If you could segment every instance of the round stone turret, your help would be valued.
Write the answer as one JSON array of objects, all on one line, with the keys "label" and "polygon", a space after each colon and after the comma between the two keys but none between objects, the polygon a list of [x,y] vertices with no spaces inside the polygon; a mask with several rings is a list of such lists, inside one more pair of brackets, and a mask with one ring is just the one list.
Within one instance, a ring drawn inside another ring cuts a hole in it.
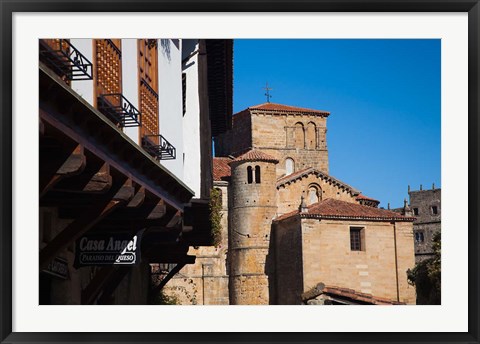
[{"label": "round stone turret", "polygon": [[269,155],[257,150],[251,150],[230,162],[231,170],[231,184],[233,199],[229,219],[229,225],[230,299],[230,304],[242,304],[246,305],[261,304],[269,304],[269,283],[266,269],[270,240],[271,223],[277,211],[276,200],[276,166],[278,160]]}]

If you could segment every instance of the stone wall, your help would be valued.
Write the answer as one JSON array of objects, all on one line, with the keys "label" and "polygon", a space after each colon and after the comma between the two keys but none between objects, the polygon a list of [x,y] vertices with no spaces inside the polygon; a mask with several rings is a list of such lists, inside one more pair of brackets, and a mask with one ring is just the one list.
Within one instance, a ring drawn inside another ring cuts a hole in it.
[{"label": "stone wall", "polygon": [[280,162],[277,168],[277,178],[286,174],[285,165],[285,160],[290,157],[295,163],[295,171],[309,167],[313,167],[328,174],[329,169],[327,141],[326,134],[326,117],[313,115],[289,113],[266,113],[259,110],[246,110],[234,115],[232,130],[215,138],[215,150],[217,156],[238,155],[253,147],[277,158]]},{"label": "stone wall", "polygon": [[229,305],[227,256],[228,250],[228,209],[229,203],[228,182],[215,182],[214,187],[220,190],[222,195],[222,237],[220,245],[216,247],[206,247],[190,248],[188,254],[197,256],[195,264],[187,265],[168,282],[163,289],[165,294],[176,299],[180,305]]},{"label": "stone wall", "polygon": [[[302,243],[303,283],[304,292],[314,287],[317,283],[322,282],[327,285],[343,287],[397,301],[397,273],[398,271],[399,301],[411,304],[415,304],[415,289],[407,283],[406,269],[414,267],[412,227],[411,223],[398,224],[396,239],[394,232],[394,225],[388,222],[350,221],[340,220],[336,221],[311,219],[302,219],[301,226]],[[350,247],[350,226],[363,228],[363,234],[364,248],[360,251],[352,251]],[[277,255],[282,253],[276,250]],[[395,250],[395,242],[397,242],[397,246]]]},{"label": "stone wall", "polygon": [[[237,162],[231,164],[232,169],[231,186],[232,200],[229,217],[229,250],[230,272],[230,303],[251,305],[258,304],[269,304],[269,282],[266,269],[267,259],[269,248],[271,224],[276,212],[276,171],[274,163],[258,161],[259,162]],[[249,184],[247,178],[247,169],[250,165],[255,171],[255,166],[259,166],[261,173],[261,183],[254,182]]]},{"label": "stone wall", "polygon": [[412,226],[412,222],[395,222],[395,223],[397,254],[397,266],[399,286],[399,301],[404,302],[408,304],[416,302],[416,298],[415,287],[409,285],[406,276],[406,271],[413,268],[415,264],[414,258],[414,251],[412,243],[413,239]]},{"label": "stone wall", "polygon": [[318,189],[318,199],[321,200],[331,198],[358,204],[355,198],[351,193],[332,184],[318,177],[314,174],[309,174],[293,181],[291,183],[284,185],[278,187],[278,197],[277,201],[278,207],[278,216],[298,209],[301,200],[301,196],[303,195],[308,206],[311,204],[308,190],[309,190],[309,186]]},{"label": "stone wall", "polygon": [[164,286],[163,291],[166,295],[175,299],[178,304],[185,305],[229,305],[228,288],[228,277],[226,271],[226,248],[222,247],[200,247],[198,248],[190,248],[188,254],[197,256],[195,264],[187,265],[178,273]]},{"label": "stone wall", "polygon": [[309,167],[313,167],[322,171],[328,173],[328,154],[326,136],[326,117],[312,115],[298,114],[267,114],[255,110],[252,114],[252,145],[253,147],[273,156],[280,161],[277,167],[277,177],[285,176],[285,159],[290,158],[294,160],[295,164],[295,171]]},{"label": "stone wall", "polygon": [[[432,257],[433,252],[432,247],[432,243],[433,235],[441,230],[441,189],[434,189],[428,190],[409,191],[410,203],[410,207],[413,213],[417,208],[418,216],[415,212],[413,216],[416,218],[413,225],[415,244],[415,253],[417,262]],[[433,207],[437,207],[437,214],[434,214]]]},{"label": "stone wall", "polygon": [[275,288],[272,296],[275,304],[302,304],[301,295],[304,291],[303,280],[302,241],[301,227],[299,217],[295,217],[288,220],[280,222],[275,222],[272,227],[272,242],[275,259]]}]

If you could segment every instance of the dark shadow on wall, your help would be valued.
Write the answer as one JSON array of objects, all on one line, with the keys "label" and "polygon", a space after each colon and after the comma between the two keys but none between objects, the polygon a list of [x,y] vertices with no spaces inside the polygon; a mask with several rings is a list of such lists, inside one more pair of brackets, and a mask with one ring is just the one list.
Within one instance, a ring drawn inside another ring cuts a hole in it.
[{"label": "dark shadow on wall", "polygon": [[272,224],[269,236],[270,237],[268,253],[266,257],[265,268],[265,273],[268,277],[269,301],[269,305],[274,305],[278,304],[277,302],[276,293],[277,287],[276,287],[275,264],[276,259],[275,258],[275,250],[274,246],[275,238],[275,232]]}]

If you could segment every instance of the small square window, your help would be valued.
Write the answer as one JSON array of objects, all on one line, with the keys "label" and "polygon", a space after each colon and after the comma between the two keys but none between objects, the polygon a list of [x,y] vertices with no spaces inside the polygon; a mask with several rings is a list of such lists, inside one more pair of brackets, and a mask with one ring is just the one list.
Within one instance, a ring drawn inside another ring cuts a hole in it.
[{"label": "small square window", "polygon": [[437,215],[438,213],[438,207],[436,206],[432,206],[431,209],[432,209],[432,213],[433,215]]},{"label": "small square window", "polygon": [[417,231],[419,232],[415,232],[415,242],[418,243],[423,243],[424,241],[424,232],[422,231]]},{"label": "small square window", "polygon": [[351,250],[354,251],[360,251],[364,250],[364,228],[358,227],[353,227],[351,228],[350,229],[350,242]]},{"label": "small square window", "polygon": [[417,208],[413,208],[413,211],[414,215],[419,215],[419,209]]}]

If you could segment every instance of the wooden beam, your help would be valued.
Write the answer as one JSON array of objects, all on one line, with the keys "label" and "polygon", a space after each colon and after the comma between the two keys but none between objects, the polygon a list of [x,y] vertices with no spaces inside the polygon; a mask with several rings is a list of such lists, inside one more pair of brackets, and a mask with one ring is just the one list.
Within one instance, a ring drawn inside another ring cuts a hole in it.
[{"label": "wooden beam", "polygon": [[39,120],[39,130],[40,136],[44,136],[45,134],[45,126],[42,120],[40,118]]},{"label": "wooden beam", "polygon": [[[144,203],[136,208],[128,207],[121,212],[117,212],[101,223],[100,225],[109,225],[107,224],[121,225],[127,223],[135,222],[149,224],[154,224],[158,222],[158,220],[163,219],[167,213],[165,209],[166,207],[162,200],[157,200],[155,201],[150,200],[142,202]],[[133,198],[129,204],[133,202]],[[170,220],[170,216],[168,219]]]},{"label": "wooden beam", "polygon": [[41,162],[39,190],[41,198],[47,192],[56,184],[62,180],[63,178],[76,175],[82,172],[86,165],[86,160],[82,146],[78,145],[75,149],[69,156],[64,158],[61,154],[49,154],[49,158],[44,158],[44,154],[40,154],[40,162]]},{"label": "wooden beam", "polygon": [[182,217],[182,212],[178,211],[177,211],[168,222],[166,225],[167,228],[172,228],[177,226],[181,223]]},{"label": "wooden beam", "polygon": [[141,186],[142,187],[139,187],[131,201],[128,203],[127,207],[130,208],[137,208],[141,206],[144,203],[145,199],[145,187]]},{"label": "wooden beam", "polygon": [[178,263],[184,261],[188,263],[189,264],[194,264],[196,256],[183,254],[172,254],[168,253],[162,254],[159,253],[151,258],[149,256],[149,262],[153,264],[157,263],[170,264]]},{"label": "wooden beam", "polygon": [[128,272],[133,267],[129,267],[114,265],[103,267],[96,273],[94,277],[88,285],[82,292],[81,299],[81,303],[86,305],[93,304],[100,294],[101,295],[97,302],[100,304],[104,304],[107,299],[113,292]]},{"label": "wooden beam", "polygon": [[120,283],[122,281],[129,271],[130,271],[135,267],[130,267],[122,266],[117,269],[105,285],[102,291],[102,293],[99,299],[98,300],[98,304],[108,304],[109,299],[110,301],[111,296],[116,289]]},{"label": "wooden beam", "polygon": [[81,304],[92,304],[108,280],[113,274],[118,267],[113,265],[109,265],[111,266],[106,266],[99,269],[96,273],[93,278],[84,290],[82,290],[81,297]]},{"label": "wooden beam", "polygon": [[172,270],[171,269],[168,273],[162,280],[159,284],[159,285],[155,287],[151,290],[150,297],[150,303],[154,303],[153,302],[155,298],[170,279],[182,269],[186,264],[185,262],[182,262],[177,264],[176,265]]},{"label": "wooden beam", "polygon": [[106,163],[88,156],[86,166],[82,173],[72,178],[64,179],[55,186],[55,190],[64,192],[83,193],[106,193],[111,188],[113,179],[110,173],[110,166]]},{"label": "wooden beam", "polygon": [[105,218],[113,211],[117,208],[126,204],[133,196],[133,187],[128,185],[128,180],[119,187],[112,187],[112,189],[107,196],[109,197],[104,197],[96,203],[87,208],[69,225],[42,249],[40,253],[40,268],[45,268],[61,249],[63,249],[80,237],[101,220]]},{"label": "wooden beam", "polygon": [[166,206],[162,199],[160,200],[150,212],[147,217],[146,219],[149,220],[158,220],[162,218],[166,215]]}]

